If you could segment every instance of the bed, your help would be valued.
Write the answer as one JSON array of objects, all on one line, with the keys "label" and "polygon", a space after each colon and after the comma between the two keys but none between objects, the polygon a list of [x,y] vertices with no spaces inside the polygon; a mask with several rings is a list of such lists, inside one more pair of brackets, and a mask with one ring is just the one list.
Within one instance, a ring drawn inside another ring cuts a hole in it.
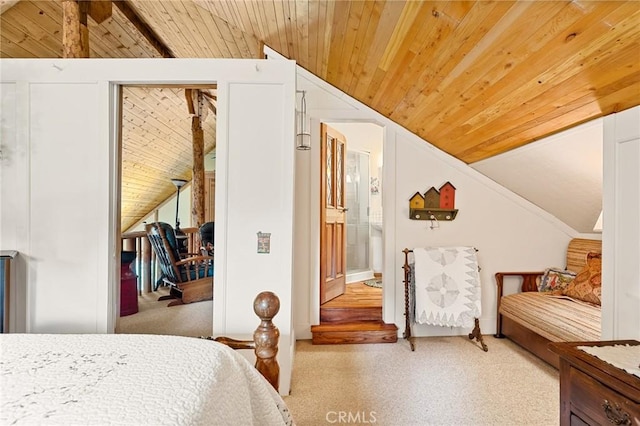
[{"label": "bed", "polygon": [[[293,421],[285,404],[272,383],[278,371],[275,359],[278,332],[272,322],[273,299],[267,300],[262,292],[254,303],[254,309],[262,320],[251,342],[220,338],[224,342],[177,336],[111,334],[0,334],[0,424],[65,424],[102,425],[106,424],[205,425],[292,425]],[[257,359],[255,368],[233,348],[255,348]]]},{"label": "bed", "polygon": [[[559,368],[559,359],[557,354],[549,350],[549,344],[553,342],[599,341],[601,334],[601,306],[590,298],[591,293],[580,294],[576,289],[581,288],[579,283],[601,282],[600,262],[603,242],[596,240],[574,238],[568,243],[565,269],[548,267],[545,271],[531,272],[499,272],[495,274],[497,287],[497,314],[496,337],[507,337],[553,366]],[[504,277],[517,277],[521,283],[519,290],[513,294],[505,295],[504,284]],[[559,290],[547,286],[546,292],[544,282],[553,283]]]}]

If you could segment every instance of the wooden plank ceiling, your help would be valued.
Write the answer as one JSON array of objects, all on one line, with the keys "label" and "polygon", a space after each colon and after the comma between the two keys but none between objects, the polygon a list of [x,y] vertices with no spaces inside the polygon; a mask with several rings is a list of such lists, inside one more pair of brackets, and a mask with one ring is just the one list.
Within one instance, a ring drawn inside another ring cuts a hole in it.
[{"label": "wooden plank ceiling", "polygon": [[[260,43],[264,43],[314,74],[464,162],[471,163],[518,147],[588,120],[640,104],[640,1],[398,1],[261,0],[257,1],[185,0],[156,1],[130,0],[126,2],[142,18],[176,57],[261,58]],[[141,218],[145,209],[169,197],[174,190],[169,177],[190,177],[190,122],[181,90],[131,88],[125,90],[123,186],[123,229]],[[61,3],[22,0],[1,14],[1,57],[61,57]],[[157,57],[161,56],[115,6],[112,17],[98,25],[89,18],[91,57]],[[206,140],[210,149],[215,145],[212,119]]]}]

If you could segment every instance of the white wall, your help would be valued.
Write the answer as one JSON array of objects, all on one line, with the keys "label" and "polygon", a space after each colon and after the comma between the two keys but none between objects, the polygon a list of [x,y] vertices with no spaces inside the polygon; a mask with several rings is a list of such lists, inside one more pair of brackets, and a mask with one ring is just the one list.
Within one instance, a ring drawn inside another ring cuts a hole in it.
[{"label": "white wall", "polygon": [[[20,155],[3,156],[3,175],[9,175],[2,182],[2,206],[0,247],[21,251],[16,284],[25,289],[27,304],[24,318],[26,332],[95,332],[105,328],[113,307],[107,304],[108,283],[115,278],[115,269],[107,267],[116,254],[108,249],[115,236],[110,231],[109,218],[112,203],[109,198],[112,151],[109,142],[109,85],[98,81],[87,81],[77,84],[66,81],[28,81],[27,73],[15,73],[11,66],[15,62],[2,60],[3,87],[15,86],[15,96],[10,100],[3,96],[2,112],[11,111],[15,116],[15,128],[3,128],[3,139],[14,145],[10,150]],[[76,100],[64,105],[60,106],[60,99]]]},{"label": "white wall", "polygon": [[603,245],[602,336],[603,340],[626,339],[640,339],[640,251],[640,107],[636,107],[604,118],[604,154]]},{"label": "white wall", "polygon": [[[484,334],[495,332],[496,309],[495,272],[503,271],[542,270],[550,265],[564,267],[567,243],[572,236],[571,231],[541,210],[534,207],[473,170],[436,150],[413,136],[399,135],[396,141],[396,154],[395,205],[397,222],[391,232],[396,232],[396,256],[395,281],[398,291],[396,295],[396,324],[404,324],[404,295],[400,283],[404,259],[400,252],[402,249],[423,246],[473,246],[478,249],[482,290],[482,304],[481,329]],[[423,193],[433,185],[437,188],[449,180],[456,188],[455,206],[459,211],[454,221],[438,223],[439,228],[430,229],[430,221],[409,220],[409,198],[417,191]],[[466,331],[432,326],[414,325],[415,335],[451,335]]]},{"label": "white wall", "polygon": [[[17,120],[19,116],[27,113],[20,110],[16,98],[20,96],[25,96],[25,86],[3,81],[0,85],[0,234],[1,248],[5,250],[16,250],[22,253],[28,246],[28,227],[27,218],[21,208],[29,200],[29,188],[28,174],[26,170],[26,160],[28,156],[28,146],[23,143],[26,137],[24,129],[19,128]],[[11,308],[10,317],[10,328],[16,327],[11,331],[22,332],[26,331],[26,290],[25,286],[27,269],[27,260],[24,255],[19,255],[12,261],[13,277],[14,281],[12,285],[14,292],[9,298],[15,298],[17,305]]]},{"label": "white wall", "polygon": [[[117,310],[119,283],[119,229],[118,152],[115,140],[115,110],[111,101],[116,92],[112,83],[135,84],[155,83],[218,84],[217,163],[219,185],[216,192],[216,274],[214,290],[215,334],[251,335],[257,324],[252,302],[258,291],[269,290],[280,296],[282,308],[275,321],[281,332],[279,360],[281,365],[281,393],[289,392],[294,337],[291,318],[294,119],[295,99],[295,65],[288,61],[179,59],[81,59],[52,59],[22,60],[4,59],[0,63],[3,111],[11,111],[7,125],[2,127],[3,151],[6,137],[8,150],[18,154],[2,159],[0,222],[0,249],[18,249],[24,262],[21,278],[27,290],[27,332],[113,332]],[[255,232],[259,230],[273,233],[271,254],[262,256],[255,268],[246,266],[256,258]],[[264,162],[248,155],[245,161],[239,151],[248,154],[254,151]],[[279,168],[270,167],[273,160],[279,164]],[[243,192],[233,195],[227,188]]]},{"label": "white wall", "polygon": [[[227,112],[218,108],[218,120],[216,192],[216,225],[215,240],[216,254],[214,296],[214,328],[222,334],[234,334],[246,331],[247,313],[237,309],[239,303],[250,304],[256,294],[265,289],[277,289],[281,307],[277,319],[288,327],[280,327],[280,363],[290,367],[295,340],[292,325],[293,226],[294,184],[295,66],[289,62],[290,67],[283,69],[282,83],[247,84],[240,81],[218,82],[219,101],[223,99],[229,106]],[[257,232],[270,234],[270,253],[257,253]],[[288,394],[291,369],[284,367],[281,371],[280,391]],[[226,225],[218,228],[221,218]],[[217,247],[225,247],[221,253]]]},{"label": "white wall", "polygon": [[[494,274],[499,271],[539,270],[549,266],[564,266],[567,243],[572,238],[578,236],[577,232],[542,210],[487,178],[463,163],[446,154],[362,104],[298,67],[297,90],[306,90],[307,108],[312,136],[312,150],[296,152],[296,213],[294,321],[297,338],[311,338],[310,325],[319,323],[319,273],[318,269],[319,221],[319,122],[351,121],[376,123],[384,128],[384,164],[382,181],[384,229],[383,315],[385,322],[398,324],[400,336],[404,326],[403,259],[402,248],[424,246],[472,245],[479,249],[482,287],[482,306],[481,327],[484,334],[495,333],[496,297]],[[431,186],[439,186],[449,180],[456,188],[456,206],[459,210],[458,217],[453,221],[440,224],[439,230],[430,230],[428,222],[409,220],[409,198],[417,191],[425,192]],[[418,336],[464,334],[471,331],[427,326],[416,326],[413,333]],[[277,58],[277,54],[267,48],[269,57]]]},{"label": "white wall", "polygon": [[469,165],[512,191],[542,208],[579,232],[590,234],[602,209],[602,198],[603,118],[598,118],[567,130]]}]

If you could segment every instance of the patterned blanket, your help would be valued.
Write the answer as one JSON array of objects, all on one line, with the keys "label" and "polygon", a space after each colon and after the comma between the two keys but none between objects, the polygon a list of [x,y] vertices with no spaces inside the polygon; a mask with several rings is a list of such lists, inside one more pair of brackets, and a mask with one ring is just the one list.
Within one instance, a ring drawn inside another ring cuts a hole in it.
[{"label": "patterned blanket", "polygon": [[0,424],[99,425],[115,424],[130,425],[288,425],[293,423],[285,403],[273,388],[241,354],[219,343],[197,338],[153,335],[74,335],[0,334]]},{"label": "patterned blanket", "polygon": [[422,324],[456,327],[473,327],[475,318],[481,316],[481,291],[476,250],[472,247],[429,247],[429,248],[414,248],[414,281],[413,285],[414,303],[414,322]]}]

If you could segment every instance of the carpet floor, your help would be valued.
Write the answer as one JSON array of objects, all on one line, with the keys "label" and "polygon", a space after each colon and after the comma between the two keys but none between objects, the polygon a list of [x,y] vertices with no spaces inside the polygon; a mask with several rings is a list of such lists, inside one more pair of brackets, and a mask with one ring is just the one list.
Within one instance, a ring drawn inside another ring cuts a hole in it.
[{"label": "carpet floor", "polygon": [[144,294],[138,297],[138,313],[118,318],[116,325],[116,333],[139,334],[157,334],[187,336],[196,337],[212,335],[213,313],[213,300],[204,301],[169,307],[170,300],[158,301],[158,297],[169,294],[168,287],[161,287],[158,291]]},{"label": "carpet floor", "polygon": [[401,426],[406,425],[530,425],[559,425],[559,392],[558,371],[506,339],[485,338],[489,351],[485,353],[473,342],[464,336],[416,338],[416,352],[410,352],[408,342],[401,340],[395,344],[343,345],[313,345],[308,341],[297,341],[291,392],[285,399],[298,425],[309,426],[341,423]]}]

